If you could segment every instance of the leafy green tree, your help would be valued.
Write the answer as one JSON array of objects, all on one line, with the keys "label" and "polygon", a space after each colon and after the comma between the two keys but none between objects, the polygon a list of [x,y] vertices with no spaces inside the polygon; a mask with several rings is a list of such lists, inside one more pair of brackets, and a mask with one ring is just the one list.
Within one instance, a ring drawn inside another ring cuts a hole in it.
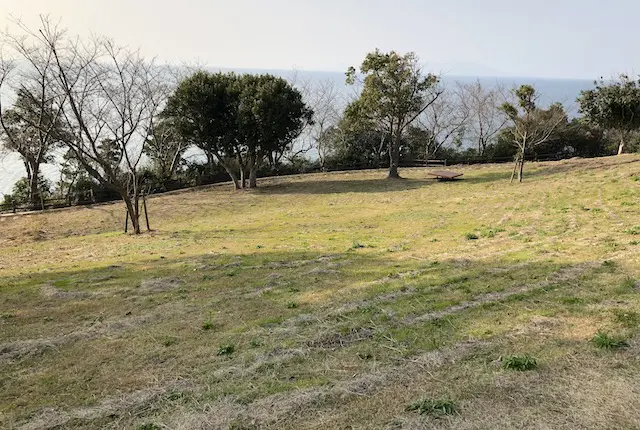
[{"label": "leafy green tree", "polygon": [[195,145],[208,154],[212,154],[228,173],[237,189],[246,186],[245,176],[249,176],[249,187],[255,187],[258,170],[265,157],[292,144],[312,118],[312,113],[303,102],[301,93],[283,79],[268,75],[261,76],[214,73],[199,71],[182,81],[175,92],[170,98],[163,117],[172,120],[184,142]]},{"label": "leafy green tree", "polygon": [[[384,54],[377,49],[367,55],[360,67],[360,74],[365,77],[362,81],[362,91],[358,99],[350,104],[345,111],[345,115],[363,121],[388,136],[390,165],[388,178],[399,178],[398,170],[400,158],[401,143],[405,130],[423,112],[442,94],[442,90],[437,87],[438,77],[432,74],[424,75],[418,64],[418,58],[415,53],[408,53],[403,56],[393,51]],[[359,79],[355,67],[350,67],[347,73],[347,83],[353,85]]]},{"label": "leafy green tree", "polygon": [[237,74],[211,73],[204,71],[198,71],[180,82],[174,93],[170,97],[162,116],[174,124],[180,137],[186,144],[198,147],[211,159],[215,159],[227,172],[231,178],[236,189],[240,188],[240,183],[238,179],[235,150],[238,133],[237,108],[239,104],[240,94]]},{"label": "leafy green tree", "polygon": [[582,91],[578,101],[580,106],[579,110],[586,122],[608,130],[615,130],[619,136],[618,154],[622,154],[631,134],[640,129],[640,82],[631,79],[625,75],[620,75],[618,80],[608,82],[603,80],[595,81],[595,89]]},{"label": "leafy green tree", "polygon": [[516,159],[511,179],[512,183],[517,171],[519,183],[523,181],[523,168],[527,153],[555,137],[555,133],[562,124],[567,124],[568,120],[561,104],[555,104],[545,110],[537,106],[537,95],[533,86],[523,85],[513,91],[516,98],[515,103],[506,102],[501,107],[511,122],[511,126],[506,131],[512,143],[517,149]]},{"label": "leafy green tree", "polygon": [[28,200],[34,208],[38,205],[42,198],[40,191],[41,175],[41,165],[53,162],[53,153],[62,143],[69,134],[65,128],[61,118],[61,108],[55,105],[53,99],[43,99],[25,87],[18,90],[16,101],[12,107],[0,113],[0,122],[3,132],[0,140],[0,144],[5,151],[15,152],[21,157],[27,173],[28,191]]},{"label": "leafy green tree", "polygon": [[[31,188],[31,178],[22,178],[14,184],[11,194],[4,195],[3,206],[8,206],[4,209],[9,209],[10,207],[19,206],[32,203],[33,190]],[[52,193],[51,194],[52,185],[49,180],[41,176],[37,184],[38,189],[37,192],[37,196],[43,200],[51,197]]]},{"label": "leafy green tree", "polygon": [[312,123],[313,112],[306,106],[302,98],[302,94],[285,80],[271,75],[244,75],[238,81],[241,88],[239,104],[237,108],[238,135],[236,151],[241,168],[243,185],[246,171],[249,175],[249,187],[254,188],[257,184],[257,172],[266,156],[277,152],[281,153],[290,148],[294,140],[299,137],[305,127]]}]

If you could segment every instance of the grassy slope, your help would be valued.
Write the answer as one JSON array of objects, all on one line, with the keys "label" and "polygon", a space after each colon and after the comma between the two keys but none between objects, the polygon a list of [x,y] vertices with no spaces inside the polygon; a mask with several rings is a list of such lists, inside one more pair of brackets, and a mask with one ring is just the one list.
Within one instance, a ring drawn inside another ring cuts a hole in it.
[{"label": "grassy slope", "polygon": [[[0,428],[132,428],[151,423],[170,428],[640,428],[640,292],[634,279],[640,278],[638,210],[640,158],[633,156],[527,165],[526,183],[508,186],[509,165],[464,168],[465,180],[449,183],[425,180],[423,169],[404,170],[405,181],[386,181],[383,172],[340,173],[268,180],[258,191],[233,193],[224,187],[157,197],[149,201],[153,233],[135,237],[119,233],[124,213],[120,204],[0,219]],[[458,412],[438,418],[404,410],[409,403],[422,398],[454,400]],[[536,371],[518,372],[502,369],[500,358],[513,354],[530,354],[539,361]],[[613,351],[598,350],[590,340],[599,329],[627,338],[629,347]]]}]

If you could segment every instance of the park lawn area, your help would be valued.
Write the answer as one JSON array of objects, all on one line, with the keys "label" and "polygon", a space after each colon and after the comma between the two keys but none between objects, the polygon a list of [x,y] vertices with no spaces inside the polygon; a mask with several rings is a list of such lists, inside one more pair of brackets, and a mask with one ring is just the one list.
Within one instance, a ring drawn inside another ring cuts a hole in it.
[{"label": "park lawn area", "polygon": [[403,180],[386,180],[384,171],[315,174],[261,180],[257,190],[234,192],[226,185],[155,196],[148,201],[152,232],[137,236],[122,234],[125,211],[120,203],[0,218],[0,429],[72,428],[193,429],[317,429],[640,428],[640,156],[625,156],[526,164],[524,184],[509,184],[511,165],[455,166],[464,179],[446,183],[427,178],[425,169],[402,169]]}]

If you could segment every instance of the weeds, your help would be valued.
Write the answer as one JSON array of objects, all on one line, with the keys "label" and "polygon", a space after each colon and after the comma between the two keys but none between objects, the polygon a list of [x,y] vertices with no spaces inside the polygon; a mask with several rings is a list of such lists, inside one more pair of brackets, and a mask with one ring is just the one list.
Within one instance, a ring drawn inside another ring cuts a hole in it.
[{"label": "weeds", "polygon": [[623,336],[611,335],[607,333],[602,331],[598,331],[592,339],[592,341],[598,348],[610,350],[624,348],[628,346],[628,342]]},{"label": "weeds", "polygon": [[613,310],[616,322],[621,324],[628,328],[633,328],[640,327],[640,313],[634,311],[618,309]]},{"label": "weeds", "polygon": [[457,407],[454,401],[447,399],[431,399],[425,398],[409,404],[406,408],[406,411],[413,412],[417,412],[422,415],[426,414],[437,417],[445,415],[452,415],[457,413]]},{"label": "weeds", "polygon": [[214,324],[212,321],[208,320],[209,321],[205,321],[202,325],[202,329],[206,331],[210,330],[214,328]]},{"label": "weeds", "polygon": [[513,356],[504,357],[502,360],[502,367],[509,370],[524,371],[532,370],[538,367],[538,363],[536,359],[528,355],[519,356],[517,355],[511,355]]},{"label": "weeds", "polygon": [[479,236],[475,233],[466,233],[465,236],[466,239],[469,240],[475,240],[479,239]]},{"label": "weeds", "polygon": [[235,346],[232,344],[229,344],[225,345],[221,345],[218,349],[217,354],[218,356],[229,355],[233,354],[235,351]]},{"label": "weeds", "polygon": [[632,235],[640,235],[640,226],[637,225],[625,230],[625,233]]},{"label": "weeds", "polygon": [[294,309],[298,307],[298,305],[297,303],[292,301],[292,302],[287,303],[286,307],[289,309]]}]

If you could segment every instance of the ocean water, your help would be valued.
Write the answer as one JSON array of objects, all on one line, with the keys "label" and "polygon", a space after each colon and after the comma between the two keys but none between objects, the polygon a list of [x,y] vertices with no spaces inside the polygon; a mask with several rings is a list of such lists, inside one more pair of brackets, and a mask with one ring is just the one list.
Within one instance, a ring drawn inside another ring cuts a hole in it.
[{"label": "ocean water", "polygon": [[[479,81],[484,87],[493,88],[499,86],[503,88],[511,88],[526,84],[534,85],[540,95],[540,104],[547,105],[556,102],[563,103],[568,113],[572,116],[577,115],[577,105],[576,100],[582,90],[593,88],[593,81],[587,80],[568,80],[564,79],[495,77],[451,76],[443,76],[442,81],[444,86],[450,85],[456,82],[469,83]],[[239,73],[271,73],[291,80],[297,85],[313,85],[325,81],[332,81],[342,92],[346,101],[354,91],[354,88],[345,86],[345,75],[340,72],[283,71],[252,69],[234,70]],[[15,154],[0,154],[0,197],[11,190],[15,182],[26,175],[24,167],[19,157]],[[55,165],[44,165],[42,169],[44,175],[55,183],[59,178],[59,171]]]}]

